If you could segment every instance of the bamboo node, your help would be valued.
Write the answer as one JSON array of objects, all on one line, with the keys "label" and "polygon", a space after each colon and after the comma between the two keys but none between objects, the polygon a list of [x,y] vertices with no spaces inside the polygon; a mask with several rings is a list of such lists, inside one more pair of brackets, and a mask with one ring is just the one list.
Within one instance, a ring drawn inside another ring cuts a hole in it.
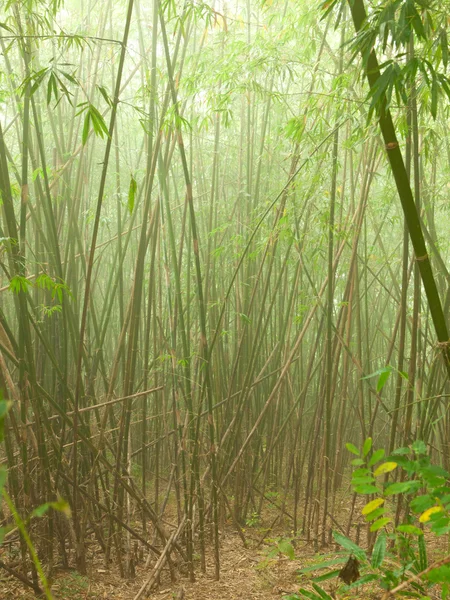
[{"label": "bamboo node", "polygon": [[426,254],[420,257],[417,257],[416,255],[416,260],[417,262],[422,261],[424,261],[428,259],[428,254]]}]

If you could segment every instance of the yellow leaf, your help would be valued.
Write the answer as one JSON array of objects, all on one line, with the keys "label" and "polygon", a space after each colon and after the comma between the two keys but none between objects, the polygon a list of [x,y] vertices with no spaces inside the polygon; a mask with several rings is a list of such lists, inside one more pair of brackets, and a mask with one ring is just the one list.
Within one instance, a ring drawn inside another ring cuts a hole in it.
[{"label": "yellow leaf", "polygon": [[432,514],[437,513],[442,511],[442,507],[438,506],[435,506],[428,509],[419,517],[419,521],[422,523],[429,521]]},{"label": "yellow leaf", "polygon": [[361,512],[364,516],[370,513],[383,504],[385,500],[381,498],[379,498],[370,502],[365,505]]},{"label": "yellow leaf", "polygon": [[376,477],[394,470],[397,466],[397,463],[393,462],[386,462],[384,463],[383,463],[379,466],[377,468],[374,472],[374,476]]}]

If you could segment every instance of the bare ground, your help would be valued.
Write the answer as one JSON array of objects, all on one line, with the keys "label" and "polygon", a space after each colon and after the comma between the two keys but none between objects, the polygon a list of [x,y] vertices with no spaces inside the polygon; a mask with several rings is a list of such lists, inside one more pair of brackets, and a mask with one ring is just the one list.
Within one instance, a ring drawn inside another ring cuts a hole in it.
[{"label": "bare ground", "polygon": [[[212,560],[212,553],[208,552],[207,572],[203,575],[197,565],[195,583],[190,582],[186,575],[179,574],[176,583],[171,582],[167,569],[163,572],[159,586],[145,597],[149,599],[171,600],[184,598],[186,600],[272,600],[299,589],[295,571],[303,565],[305,561],[298,558],[292,561],[283,556],[268,560],[265,548],[244,548],[241,540],[238,535],[229,531],[221,537],[221,581],[214,581],[214,566]],[[113,564],[107,571],[102,562],[97,563],[93,555],[88,577],[83,577],[74,571],[60,571],[55,574],[52,584],[52,591],[55,600],[133,600],[137,592],[151,573],[152,566],[145,570],[143,562],[136,567],[136,576],[132,581],[122,579]],[[0,575],[0,600],[30,600],[36,597],[14,579],[6,577],[3,571]],[[297,555],[305,557],[312,557],[312,550],[305,547],[297,549]]]}]

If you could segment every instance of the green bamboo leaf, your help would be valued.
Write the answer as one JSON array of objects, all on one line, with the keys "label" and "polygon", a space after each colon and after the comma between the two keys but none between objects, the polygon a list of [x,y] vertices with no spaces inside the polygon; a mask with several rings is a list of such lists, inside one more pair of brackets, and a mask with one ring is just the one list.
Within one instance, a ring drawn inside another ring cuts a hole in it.
[{"label": "green bamboo leaf", "polygon": [[445,69],[447,68],[448,62],[448,44],[447,33],[445,29],[446,28],[442,28],[440,34],[440,45],[442,53],[442,61]]},{"label": "green bamboo leaf", "polygon": [[34,94],[44,79],[47,72],[48,72],[48,68],[43,68],[43,69],[35,73],[28,79],[23,82],[22,87],[22,93],[24,93],[26,89],[28,83],[33,79],[33,84],[30,89],[30,97]]},{"label": "green bamboo leaf", "polygon": [[85,145],[87,141],[89,135],[90,125],[90,121],[91,117],[90,112],[88,109],[85,116],[83,129],[82,136],[82,141],[83,145]]},{"label": "green bamboo leaf", "polygon": [[251,323],[251,319],[245,314],[243,313],[239,313],[239,314],[241,318],[244,322],[249,324]]},{"label": "green bamboo leaf", "polygon": [[71,98],[72,94],[71,93],[68,89],[67,87],[61,79],[56,74],[55,76],[59,86],[62,91],[64,95],[72,106],[72,102]]},{"label": "green bamboo leaf", "polygon": [[135,202],[135,197],[137,189],[137,184],[132,174],[130,181],[128,196],[128,209],[130,213],[131,215],[132,213],[134,208]]},{"label": "green bamboo leaf", "polygon": [[30,516],[31,517],[41,517],[48,511],[51,506],[51,503],[44,503],[33,510]]},{"label": "green bamboo leaf", "polygon": [[345,590],[348,591],[354,588],[356,588],[369,582],[374,581],[379,579],[379,575],[374,573],[371,573],[364,575],[356,581],[353,583],[344,587]]},{"label": "green bamboo leaf", "polygon": [[104,132],[101,123],[98,119],[96,114],[95,113],[90,106],[89,111],[90,117],[93,129],[96,136],[104,138]]},{"label": "green bamboo leaf", "polygon": [[324,12],[320,20],[324,20],[340,1],[341,0],[326,0],[321,4],[320,9]]},{"label": "green bamboo leaf", "polygon": [[9,283],[9,289],[17,294],[21,293],[27,293],[30,286],[30,281],[25,277],[18,275],[14,275],[16,276],[12,277]]},{"label": "green bamboo leaf", "polygon": [[303,589],[305,588],[300,588],[299,591],[300,594],[302,594],[302,596],[309,599],[310,600],[321,600],[321,597],[315,593],[309,590]]},{"label": "green bamboo leaf", "polygon": [[432,79],[431,92],[431,112],[433,119],[436,119],[437,115],[438,101],[438,92],[439,90],[437,80],[435,76],[434,75]]},{"label": "green bamboo leaf", "polygon": [[9,32],[10,33],[14,33],[13,29],[12,29],[4,22],[0,22],[0,28],[2,28]]},{"label": "green bamboo leaf", "polygon": [[333,600],[331,596],[324,590],[319,586],[318,587],[317,583],[312,583],[312,586],[322,600]]},{"label": "green bamboo leaf", "polygon": [[392,370],[392,366],[388,365],[387,366],[379,369],[361,378],[361,380],[364,380],[369,379],[375,377],[380,377],[383,373],[388,372],[389,374]]},{"label": "green bamboo leaf", "polygon": [[314,577],[311,578],[311,581],[319,583],[320,582],[328,580],[339,576],[339,574],[341,571],[341,569],[336,569],[338,570],[333,570],[321,575]]},{"label": "green bamboo leaf", "polygon": [[298,570],[297,569],[297,574],[304,574],[319,570],[333,566],[337,564],[341,564],[347,562],[348,558],[346,556],[342,556],[335,559],[311,565]]},{"label": "green bamboo leaf", "polygon": [[108,128],[101,113],[91,104],[89,108],[91,115],[91,117],[96,134],[102,138],[105,134],[108,138],[109,134]]},{"label": "green bamboo leaf", "polygon": [[60,71],[61,75],[63,75],[68,81],[74,85],[79,86],[79,83],[77,79],[72,75],[67,72],[63,71]]},{"label": "green bamboo leaf", "polygon": [[378,535],[372,552],[371,563],[372,568],[379,568],[382,564],[385,556],[386,550],[386,536],[383,532],[382,534]]},{"label": "green bamboo leaf", "polygon": [[383,370],[378,379],[376,388],[377,392],[380,392],[383,388],[389,378],[392,371],[392,367],[390,367]]},{"label": "green bamboo leaf", "polygon": [[345,549],[352,553],[357,559],[362,560],[366,560],[366,552],[351,540],[345,536],[333,530],[333,536],[336,542]]},{"label": "green bamboo leaf", "polygon": [[427,550],[426,546],[425,537],[422,535],[418,537],[419,560],[419,567],[420,571],[421,571],[425,570],[428,566]]},{"label": "green bamboo leaf", "polygon": [[55,74],[51,73],[47,83],[47,105],[50,104],[51,100],[52,90],[52,83],[54,80],[54,75]]},{"label": "green bamboo leaf", "polygon": [[107,104],[111,107],[113,103],[106,90],[103,86],[98,85],[96,86],[99,91]]}]

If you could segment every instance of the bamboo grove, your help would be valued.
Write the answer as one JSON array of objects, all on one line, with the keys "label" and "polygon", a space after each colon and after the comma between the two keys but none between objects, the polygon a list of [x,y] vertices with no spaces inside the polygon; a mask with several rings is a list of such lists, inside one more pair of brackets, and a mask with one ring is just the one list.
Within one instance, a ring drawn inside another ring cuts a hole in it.
[{"label": "bamboo grove", "polygon": [[[349,534],[355,517],[351,510],[343,521],[342,499],[349,482],[347,443],[372,438],[387,451],[420,438],[430,445],[437,461],[450,468],[450,427],[446,324],[450,301],[448,224],[449,156],[445,6],[431,4],[418,16],[424,32],[409,14],[410,36],[396,45],[373,41],[364,47],[365,8],[361,2],[325,8],[289,1],[229,3],[121,1],[2,2],[0,77],[0,388],[12,404],[6,423],[2,461],[8,465],[8,490],[19,513],[27,516],[37,505],[63,497],[70,504],[70,518],[53,511],[30,527],[45,564],[74,564],[84,573],[94,544],[126,576],[133,576],[137,547],[144,548],[155,580],[164,564],[172,572],[182,560],[193,580],[197,568],[220,575],[220,531],[227,520],[245,540],[245,519],[276,506],[272,527],[279,523],[317,545],[327,544],[336,521]],[[417,57],[419,67],[403,88],[379,84],[388,69]],[[398,160],[424,247],[417,244],[399,200]],[[385,386],[378,386],[373,373],[385,374]],[[370,5],[369,18],[380,13]]]}]

